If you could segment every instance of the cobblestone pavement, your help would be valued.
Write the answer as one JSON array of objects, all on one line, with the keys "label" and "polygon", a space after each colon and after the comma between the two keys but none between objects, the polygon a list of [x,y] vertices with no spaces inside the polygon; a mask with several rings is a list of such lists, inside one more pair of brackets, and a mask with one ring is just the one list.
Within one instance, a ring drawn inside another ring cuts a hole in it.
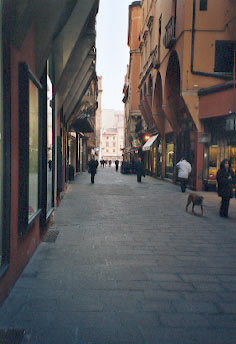
[{"label": "cobblestone pavement", "polygon": [[61,204],[55,213],[55,218],[50,231],[59,230],[59,235],[54,243],[41,243],[6,301],[0,310],[0,328],[26,329],[22,344],[190,344],[236,344],[236,199],[231,200],[229,220],[218,217],[219,199],[215,193],[200,192],[204,195],[204,217],[184,212],[188,191],[184,194],[180,192],[180,187],[167,182],[149,177],[144,178],[142,184],[137,184],[135,175],[124,175],[116,172],[114,167],[99,168],[94,185],[90,184],[88,173],[82,173],[70,184]]}]

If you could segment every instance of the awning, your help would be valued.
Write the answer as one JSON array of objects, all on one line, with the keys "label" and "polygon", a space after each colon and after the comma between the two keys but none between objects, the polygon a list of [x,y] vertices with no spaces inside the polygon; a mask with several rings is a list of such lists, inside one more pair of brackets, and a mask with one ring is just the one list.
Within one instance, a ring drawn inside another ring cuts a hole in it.
[{"label": "awning", "polygon": [[155,135],[149,138],[147,142],[143,145],[142,149],[143,151],[147,151],[151,149],[150,148],[155,141],[159,135],[158,133],[157,135]]}]

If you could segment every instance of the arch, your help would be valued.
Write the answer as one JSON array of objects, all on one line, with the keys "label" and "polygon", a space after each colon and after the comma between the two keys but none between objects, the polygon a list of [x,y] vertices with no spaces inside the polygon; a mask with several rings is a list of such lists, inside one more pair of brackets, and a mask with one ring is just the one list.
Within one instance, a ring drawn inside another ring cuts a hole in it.
[{"label": "arch", "polygon": [[145,81],[143,88],[143,92],[141,88],[140,93],[140,105],[139,107],[143,117],[149,129],[150,128],[153,126],[153,120],[150,105],[148,100],[147,89],[147,85]]},{"label": "arch", "polygon": [[179,60],[176,50],[170,56],[166,73],[165,87],[165,91],[163,109],[168,120],[173,130],[175,139],[175,161],[178,161],[184,154],[195,170],[194,164],[195,136],[197,129],[193,119],[183,98],[181,94],[181,73]]},{"label": "arch", "polygon": [[173,51],[171,55],[170,56],[166,73],[165,86],[165,98],[167,101],[171,98],[178,97],[180,96],[180,68],[179,59],[176,51]]},{"label": "arch", "polygon": [[145,98],[147,91],[147,87],[145,82],[144,85],[143,89],[144,91],[143,92]]},{"label": "arch", "polygon": [[158,72],[156,79],[153,96],[152,109],[153,118],[156,124],[158,130],[162,138],[164,137],[165,131],[165,119],[164,112],[162,106],[163,100],[162,81],[160,72]]},{"label": "arch", "polygon": [[143,98],[143,90],[141,88],[140,93],[140,102],[142,102]]},{"label": "arch", "polygon": [[164,94],[163,109],[165,113],[166,117],[170,124],[174,133],[178,133],[179,127],[176,114],[176,110],[179,106],[177,105],[180,100],[180,68],[179,59],[176,51],[173,51],[170,56],[168,63],[166,74],[165,83]]}]

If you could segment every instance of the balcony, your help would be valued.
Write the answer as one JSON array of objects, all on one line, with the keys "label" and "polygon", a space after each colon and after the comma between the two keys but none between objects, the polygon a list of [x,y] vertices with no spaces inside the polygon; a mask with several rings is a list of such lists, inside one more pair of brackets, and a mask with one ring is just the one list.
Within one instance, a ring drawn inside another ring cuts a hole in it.
[{"label": "balcony", "polygon": [[166,49],[170,49],[174,46],[176,41],[175,32],[175,26],[174,17],[171,17],[165,29],[166,31],[163,39],[163,43]]}]

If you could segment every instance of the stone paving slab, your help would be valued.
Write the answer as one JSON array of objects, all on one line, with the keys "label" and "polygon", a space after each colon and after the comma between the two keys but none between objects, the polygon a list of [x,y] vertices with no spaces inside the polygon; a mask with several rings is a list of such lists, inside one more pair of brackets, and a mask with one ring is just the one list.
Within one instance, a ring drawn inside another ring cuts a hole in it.
[{"label": "stone paving slab", "polygon": [[204,217],[184,211],[189,190],[184,194],[180,192],[180,187],[165,181],[155,179],[147,176],[141,185],[136,183],[136,175],[124,175],[115,172],[114,167],[99,169],[94,185],[90,185],[88,173],[82,173],[69,185],[60,206],[56,211],[51,229],[60,231],[55,243],[41,243],[7,299],[0,309],[0,329],[26,329],[22,344],[169,344],[236,344],[236,199],[231,199],[229,219],[222,219],[218,215],[220,201],[215,192],[200,192],[204,197]]}]

